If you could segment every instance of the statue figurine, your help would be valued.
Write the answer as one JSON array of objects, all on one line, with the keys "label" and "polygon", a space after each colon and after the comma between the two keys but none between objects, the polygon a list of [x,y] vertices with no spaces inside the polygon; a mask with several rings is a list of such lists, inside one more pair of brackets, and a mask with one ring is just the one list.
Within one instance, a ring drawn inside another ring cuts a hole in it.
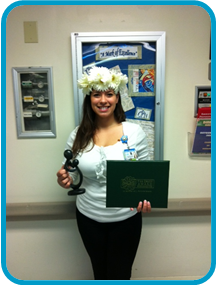
[{"label": "statue figurine", "polygon": [[64,169],[69,172],[73,172],[78,171],[80,177],[79,182],[79,183],[75,185],[71,183],[70,187],[74,190],[70,190],[68,193],[69,196],[74,195],[79,195],[85,193],[85,189],[84,188],[80,188],[81,185],[83,180],[83,175],[81,171],[78,166],[79,162],[77,159],[74,159],[72,162],[73,154],[71,150],[65,150],[64,152],[64,156],[66,159],[65,166],[64,164]]}]

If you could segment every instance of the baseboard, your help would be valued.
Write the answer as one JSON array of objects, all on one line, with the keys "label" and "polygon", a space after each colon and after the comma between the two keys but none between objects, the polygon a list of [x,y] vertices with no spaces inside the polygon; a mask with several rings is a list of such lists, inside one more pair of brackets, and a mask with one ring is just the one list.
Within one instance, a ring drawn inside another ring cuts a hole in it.
[{"label": "baseboard", "polygon": [[131,278],[131,280],[162,280],[160,281],[169,280],[198,280],[204,277],[205,276],[176,276],[170,277],[170,276],[168,277],[153,277],[137,278]]}]

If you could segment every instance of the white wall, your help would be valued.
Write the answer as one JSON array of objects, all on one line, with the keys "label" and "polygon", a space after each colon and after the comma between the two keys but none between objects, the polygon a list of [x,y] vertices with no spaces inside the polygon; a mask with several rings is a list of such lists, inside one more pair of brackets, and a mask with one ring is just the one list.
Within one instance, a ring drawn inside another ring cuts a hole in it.
[{"label": "white wall", "polygon": [[[6,32],[7,55],[6,80],[7,87],[6,102],[7,106],[6,115],[7,132],[6,136],[7,166],[7,203],[66,201],[73,198],[68,197],[66,192],[57,185],[55,175],[61,164],[63,151],[67,137],[74,126],[70,34],[74,32],[131,31],[166,31],[166,67],[165,102],[164,158],[171,161],[169,198],[178,198],[211,197],[211,162],[209,158],[197,158],[193,159],[188,156],[187,133],[193,132],[195,127],[194,110],[195,85],[210,85],[208,74],[210,30],[210,19],[208,13],[199,6],[158,5],[88,6],[23,5],[15,8],[8,14]],[[7,262],[10,273],[18,278],[35,279],[91,279],[91,272],[81,243],[78,238],[75,221],[38,222],[18,222],[8,223],[7,240]],[[133,278],[173,276],[202,276],[206,274],[210,265],[210,217],[190,217],[189,219],[183,218],[146,218],[145,232],[135,264],[138,269],[133,271]],[[23,66],[53,66],[53,78],[57,135],[57,139],[17,139],[11,67],[22,67]],[[39,42],[30,44],[24,43],[23,21],[37,21]],[[58,265],[57,259],[60,253],[64,253],[67,268],[60,262],[61,269],[57,270]],[[69,267],[68,264],[75,264],[78,257],[80,264],[84,263],[82,272],[76,267]],[[151,257],[149,263],[143,260],[146,250]],[[48,243],[53,235],[57,240]],[[50,265],[50,261],[54,262],[53,269]],[[75,242],[69,242],[74,236]],[[78,250],[83,253],[79,257]]]},{"label": "white wall", "polygon": [[[63,220],[58,221],[18,222],[9,222],[7,225],[7,266],[10,273],[18,279],[25,280],[93,280],[93,275],[89,259],[79,236],[76,226],[76,220]],[[207,274],[210,268],[210,217],[175,217],[143,218],[143,228],[141,241],[134,264],[132,274],[132,279],[160,279],[164,280],[171,279],[184,280],[197,279],[201,278]]]},{"label": "white wall", "polygon": [[[68,199],[64,192],[56,184],[55,174],[61,164],[63,149],[67,138],[74,125],[70,36],[71,32],[116,31],[166,31],[166,72],[164,150],[164,158],[171,161],[170,184],[170,198],[181,198],[210,197],[210,159],[192,159],[188,156],[187,133],[193,132],[195,127],[194,110],[195,85],[209,85],[208,75],[210,28],[210,17],[202,7],[193,6],[124,6],[124,12],[121,6],[41,6],[20,6],[11,11],[7,20],[7,138],[7,167],[11,168],[6,173],[13,172],[13,179],[7,174],[7,202],[25,202],[56,201]],[[53,66],[53,75],[57,132],[57,139],[17,139],[16,132],[13,91],[11,68],[18,66]],[[31,44],[24,44],[23,21],[38,21],[38,31],[39,43]],[[19,167],[13,163],[14,160],[19,161]]]}]

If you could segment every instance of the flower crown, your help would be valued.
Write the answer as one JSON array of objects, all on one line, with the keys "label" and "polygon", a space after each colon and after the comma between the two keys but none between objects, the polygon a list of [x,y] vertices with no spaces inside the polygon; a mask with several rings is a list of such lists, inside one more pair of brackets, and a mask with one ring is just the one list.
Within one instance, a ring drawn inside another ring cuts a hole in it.
[{"label": "flower crown", "polygon": [[123,91],[128,81],[128,80],[127,76],[122,74],[121,72],[117,72],[114,70],[109,70],[108,68],[102,67],[97,67],[95,66],[90,69],[88,73],[83,73],[81,79],[78,80],[78,85],[79,89],[82,89],[84,95],[90,95],[91,91],[93,90],[100,91],[104,91],[110,89],[114,90],[115,94],[116,94]]}]

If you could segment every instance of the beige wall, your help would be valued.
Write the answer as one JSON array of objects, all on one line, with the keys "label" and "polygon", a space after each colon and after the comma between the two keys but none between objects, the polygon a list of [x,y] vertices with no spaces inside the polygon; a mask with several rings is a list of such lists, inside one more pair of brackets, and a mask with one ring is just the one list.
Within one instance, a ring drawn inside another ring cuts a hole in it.
[{"label": "beige wall", "polygon": [[[210,25],[210,19],[208,13],[202,8],[198,6],[158,5],[147,6],[143,5],[119,6],[61,6],[49,5],[29,6],[17,6],[8,14],[6,31],[7,57],[7,66],[6,70],[7,88],[6,100],[7,106],[6,117],[7,129],[6,142],[7,148],[7,203],[24,202],[38,202],[67,201],[72,198],[56,184],[56,173],[61,164],[63,151],[67,137],[74,126],[70,34],[76,32],[131,31],[166,31],[166,69],[165,92],[164,158],[171,161],[169,198],[178,198],[211,197],[211,163],[210,158],[189,158],[188,153],[188,143],[187,132],[193,132],[195,127],[194,110],[195,85],[211,85],[208,76]],[[135,263],[138,269],[133,271],[134,278],[150,277],[189,276],[202,276],[206,274],[210,266],[210,217],[190,218],[148,218],[145,227],[145,235],[140,245],[140,250]],[[22,278],[48,278],[60,279],[64,277],[74,279],[91,278],[88,260],[82,257],[86,254],[78,241],[82,255],[79,260],[84,260],[83,273],[67,266],[67,274],[55,263],[52,271],[49,262],[44,265],[38,260],[44,260],[46,255],[47,261],[52,259],[50,252],[54,249],[57,257],[65,245],[64,240],[69,240],[70,236],[77,232],[74,222],[45,222],[35,223],[29,228],[28,223],[9,223],[7,234],[8,241],[7,258],[8,267],[12,274]],[[52,66],[57,134],[57,139],[17,139],[12,76],[11,68],[24,66]],[[24,44],[23,21],[37,21],[39,43]],[[68,242],[64,256],[67,264],[74,263],[79,254],[76,248],[74,257]],[[59,235],[59,242],[49,244],[42,252],[41,247],[45,246],[50,233]],[[24,255],[24,259],[19,260],[14,257],[14,248],[18,248],[18,253]],[[150,264],[143,256],[147,248],[151,257]],[[29,258],[33,258],[37,247],[38,253],[34,262],[29,264]],[[41,239],[35,243],[35,231],[39,232]],[[33,263],[36,262],[39,270],[34,269]],[[45,265],[49,269],[41,274]],[[189,265],[185,267],[185,255]],[[23,269],[28,265],[28,273]],[[30,238],[23,240],[28,234]],[[54,273],[48,274],[49,270]],[[48,234],[49,225],[51,228]],[[76,247],[76,243],[71,244]]]},{"label": "beige wall", "polygon": [[[76,220],[61,220],[59,221],[11,222],[7,223],[7,267],[11,275],[18,279],[25,280],[92,280],[93,276],[89,259],[83,245],[76,226]],[[206,275],[210,268],[210,217],[206,216],[199,216],[195,217],[164,217],[152,218],[148,217],[143,219],[143,227],[142,236],[132,272],[132,279],[175,280],[184,280],[199,279]]]},{"label": "beige wall", "polygon": [[[170,198],[181,198],[210,197],[210,159],[191,159],[188,155],[187,132],[193,132],[195,127],[194,110],[195,85],[210,85],[208,78],[210,25],[210,17],[203,8],[196,6],[139,6],[124,6],[124,12],[121,6],[52,6],[20,6],[11,11],[7,20],[7,133],[7,168],[10,161],[17,161],[19,167],[14,163],[10,164],[10,169],[7,173],[13,172],[13,179],[7,174],[7,202],[23,202],[56,201],[68,199],[64,192],[56,184],[55,174],[61,163],[63,149],[67,138],[74,125],[70,37],[71,32],[120,31],[166,31],[166,67],[165,100],[164,147],[164,158],[171,161],[170,182]],[[17,139],[15,119],[13,89],[11,68],[22,66],[53,66],[53,77],[57,135],[57,139]],[[37,21],[39,43],[31,44],[24,44],[23,21]]]}]

